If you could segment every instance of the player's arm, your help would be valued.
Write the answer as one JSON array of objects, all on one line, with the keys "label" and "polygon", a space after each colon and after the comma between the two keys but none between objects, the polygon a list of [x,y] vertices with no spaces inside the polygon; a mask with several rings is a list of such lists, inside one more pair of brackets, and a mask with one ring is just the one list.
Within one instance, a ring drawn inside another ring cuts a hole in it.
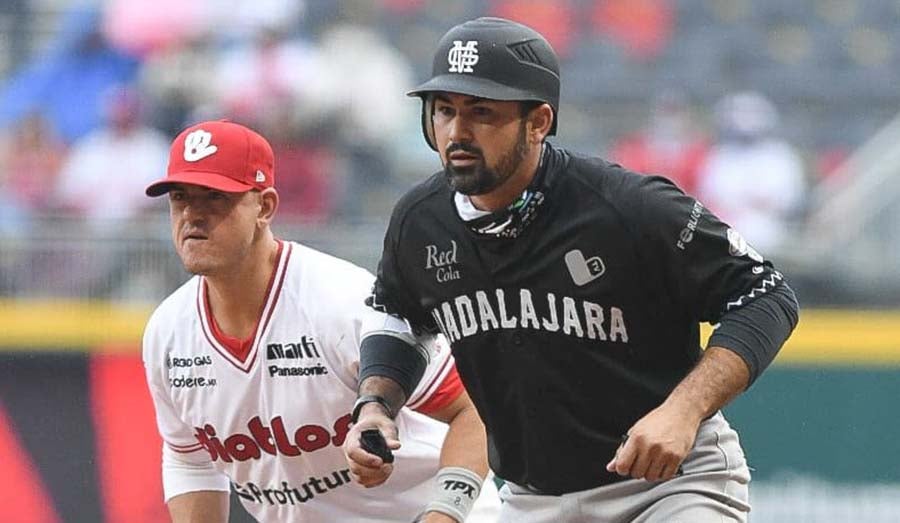
[{"label": "player's arm", "polygon": [[369,334],[361,341],[360,352],[358,398],[352,412],[353,425],[345,440],[344,449],[351,474],[355,481],[367,487],[373,487],[384,483],[393,471],[393,464],[363,448],[363,431],[377,430],[384,439],[387,447],[391,452],[401,447],[394,419],[418,385],[429,363],[429,355],[410,333],[402,331],[409,326],[397,318],[385,315],[391,330],[383,329]]},{"label": "player's arm", "polygon": [[164,499],[174,522],[228,522],[230,487],[228,477],[214,469],[210,455],[197,440],[190,426],[180,419],[170,397],[166,376],[166,371],[162,364],[165,360],[164,351],[158,349],[164,345],[157,340],[159,322],[155,313],[145,332],[143,343],[143,358],[146,380],[156,415],[157,428],[162,439],[162,478]]},{"label": "player's arm", "polygon": [[358,398],[353,410],[353,426],[345,441],[344,449],[351,472],[355,480],[366,486],[375,486],[384,482],[392,471],[392,465],[364,450],[359,442],[363,430],[377,429],[383,435],[389,450],[397,450],[400,446],[393,418],[407,402],[420,382],[430,362],[430,355],[413,334],[411,324],[416,326],[423,332],[436,332],[436,327],[429,315],[424,314],[403,278],[395,248],[398,244],[402,211],[399,204],[392,213],[391,222],[385,235],[384,248],[378,266],[377,277],[365,302],[369,312],[363,321],[359,352]]},{"label": "player's arm", "polygon": [[692,448],[700,423],[723,407],[747,388],[773,360],[798,321],[798,306],[789,285],[783,284],[776,289],[761,296],[745,306],[725,314],[710,339],[709,345],[699,363],[674,389],[663,404],[639,420],[628,432],[628,437],[607,468],[620,474],[652,481],[668,479],[675,475],[681,464]]},{"label": "player's arm", "polygon": [[486,435],[485,428],[471,400],[466,392],[462,391],[456,399],[448,405],[428,415],[449,425],[449,429],[442,448],[440,461],[441,467],[461,467],[472,471],[484,478],[488,472],[488,466],[486,448]]},{"label": "player's arm", "polygon": [[[372,294],[366,302],[372,309],[388,316],[394,322],[401,321],[408,330],[404,332],[399,325],[369,331],[360,342],[359,397],[353,409],[354,424],[345,441],[344,448],[352,475],[356,481],[368,487],[382,484],[392,472],[392,464],[362,448],[361,436],[364,430],[376,429],[383,435],[388,449],[395,450],[400,447],[393,418],[408,401],[412,407],[450,424],[449,431],[442,448],[441,469],[435,481],[451,490],[439,494],[427,507],[436,508],[441,504],[454,506],[440,510],[428,510],[421,521],[433,522],[453,520],[462,521],[479,493],[481,483],[487,471],[484,428],[468,397],[464,393],[447,346],[441,358],[410,336],[413,324],[418,334],[438,332],[431,316],[422,310],[417,299],[409,292],[413,288],[404,281],[394,247],[399,244],[400,216],[402,212],[395,209],[385,239],[384,248]],[[433,399],[446,389],[444,385],[455,379],[457,387],[449,402],[436,403]],[[441,381],[437,394],[430,393],[429,381],[421,378],[427,373]],[[450,366],[451,374],[433,371],[444,363]]]},{"label": "player's arm", "polygon": [[[417,521],[431,523],[451,523],[464,521],[480,493],[482,483],[488,471],[485,428],[470,398],[463,388],[449,352],[449,347],[445,347],[437,356],[441,361],[429,368],[428,378],[412,395],[412,400],[407,406],[438,420],[448,424],[448,431],[442,446],[439,471],[435,479],[435,497],[427,502],[424,512]],[[382,483],[386,478],[381,467],[390,466],[377,457],[358,449],[357,462],[351,461],[351,472],[358,481],[367,486],[374,486]],[[361,415],[358,423],[359,429],[387,421],[389,415],[384,407],[377,402],[373,402],[371,413]],[[377,379],[372,379],[366,392],[383,392],[384,383]],[[347,440],[353,440],[352,430]],[[444,371],[434,372],[435,368],[440,368]]]},{"label": "player's arm", "polygon": [[225,476],[214,469],[206,450],[199,448],[174,449],[167,443],[163,443],[163,485],[165,498],[173,523],[227,523],[229,514],[229,481]]},{"label": "player's arm", "polygon": [[487,459],[486,434],[484,426],[470,398],[464,390],[460,390],[453,402],[427,415],[449,424],[449,429],[443,444],[440,459],[440,469],[436,482],[436,494],[427,507],[420,521],[430,523],[451,523],[463,521],[480,493],[481,485],[489,470]]},{"label": "player's arm", "polygon": [[[693,446],[700,423],[717,411],[752,384],[775,357],[798,322],[798,305],[793,292],[778,272],[746,244],[738,245],[739,236],[707,211],[694,214],[693,231],[689,243],[656,253],[667,265],[675,294],[695,316],[707,321],[717,318],[718,324],[701,359],[695,367],[673,390],[663,403],[635,423],[627,433],[621,446],[606,468],[622,475],[654,481],[673,477]],[[649,198],[656,215],[651,218],[669,238],[655,238],[656,245],[665,245],[667,240],[677,238],[689,209],[696,209],[694,201],[673,188],[662,186]]]},{"label": "player's arm", "polygon": [[745,388],[749,381],[749,370],[744,361],[732,351],[721,347],[709,347],[701,360],[691,373],[673,390],[664,403],[643,417],[631,427],[614,457],[607,465],[607,470],[625,476],[652,481],[666,480],[674,477],[693,446],[701,422],[725,405]]},{"label": "player's arm", "polygon": [[178,495],[169,500],[167,504],[171,518],[173,523],[227,523],[229,515],[229,496],[227,492],[213,491],[196,491]]}]

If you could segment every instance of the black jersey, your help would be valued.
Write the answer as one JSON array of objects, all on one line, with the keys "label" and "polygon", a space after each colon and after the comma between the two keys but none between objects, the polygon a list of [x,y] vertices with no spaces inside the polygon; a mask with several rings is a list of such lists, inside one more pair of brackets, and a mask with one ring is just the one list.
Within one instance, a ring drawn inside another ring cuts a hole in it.
[{"label": "black jersey", "polygon": [[441,172],[409,191],[396,206],[387,232],[375,290],[375,302],[408,319],[415,328],[443,332],[451,344],[461,378],[487,428],[490,465],[499,477],[552,495],[581,490],[625,479],[605,470],[624,433],[640,418],[659,405],[700,358],[699,322],[714,322],[730,308],[738,307],[780,284],[781,276],[735,232],[665,178],[639,175],[602,160],[578,156],[547,144],[536,179],[545,201],[517,239],[476,234],[458,215],[452,193]]}]

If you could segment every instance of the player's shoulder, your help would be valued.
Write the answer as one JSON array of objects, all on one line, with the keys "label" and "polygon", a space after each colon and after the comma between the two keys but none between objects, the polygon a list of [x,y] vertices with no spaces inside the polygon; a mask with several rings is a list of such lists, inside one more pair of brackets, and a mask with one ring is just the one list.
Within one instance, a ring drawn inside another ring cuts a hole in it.
[{"label": "player's shoulder", "polygon": [[332,288],[336,285],[340,285],[343,278],[353,280],[360,279],[368,279],[373,277],[368,270],[350,261],[313,248],[298,242],[286,242],[291,251],[289,275],[299,276],[307,283],[326,285]]},{"label": "player's shoulder", "polygon": [[392,216],[392,225],[399,225],[411,214],[424,209],[433,209],[452,200],[452,193],[441,170],[422,181],[416,184],[400,197],[394,208]]},{"label": "player's shoulder", "polygon": [[666,180],[662,177],[634,172],[621,165],[599,157],[569,152],[571,158],[568,164],[570,174],[572,179],[587,186],[596,191],[601,191],[607,193],[626,193],[631,191],[642,190],[650,180]]},{"label": "player's shoulder", "polygon": [[144,349],[145,353],[175,336],[178,329],[183,329],[185,323],[196,317],[197,312],[199,276],[194,276],[173,292],[161,302],[151,314],[146,325],[144,333]]},{"label": "player's shoulder", "polygon": [[286,293],[295,293],[298,303],[316,303],[316,307],[321,309],[333,304],[339,306],[349,299],[355,299],[359,296],[367,296],[371,291],[375,276],[368,270],[352,262],[315,249],[297,242],[285,242],[291,251],[284,288]]},{"label": "player's shoulder", "polygon": [[567,180],[571,183],[577,185],[579,189],[603,199],[617,207],[627,208],[641,205],[656,194],[671,192],[680,192],[673,182],[662,176],[640,173],[630,170],[623,166],[598,157],[568,152],[570,159],[567,165]]},{"label": "player's shoulder", "polygon": [[197,305],[197,298],[198,288],[200,280],[200,276],[193,276],[174,291],[159,304],[151,315],[147,326],[158,327],[162,327],[166,323],[171,325],[170,321],[186,315],[195,313]]},{"label": "player's shoulder", "polygon": [[281,299],[286,304],[277,318],[279,322],[288,321],[296,322],[301,316],[307,322],[326,346],[338,339],[345,334],[352,331],[354,323],[372,310],[364,303],[371,294],[376,279],[371,272],[353,263],[296,242],[288,242],[291,252]]}]

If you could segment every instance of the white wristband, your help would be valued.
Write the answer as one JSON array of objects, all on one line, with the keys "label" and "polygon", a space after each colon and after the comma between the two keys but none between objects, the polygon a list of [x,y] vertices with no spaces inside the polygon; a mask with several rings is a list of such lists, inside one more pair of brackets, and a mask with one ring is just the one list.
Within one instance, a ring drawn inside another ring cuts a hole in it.
[{"label": "white wristband", "polygon": [[425,511],[434,511],[446,514],[454,518],[460,523],[464,522],[480,493],[483,480],[479,475],[467,469],[459,467],[447,467],[440,469],[436,477],[436,493],[434,498],[426,507]]}]

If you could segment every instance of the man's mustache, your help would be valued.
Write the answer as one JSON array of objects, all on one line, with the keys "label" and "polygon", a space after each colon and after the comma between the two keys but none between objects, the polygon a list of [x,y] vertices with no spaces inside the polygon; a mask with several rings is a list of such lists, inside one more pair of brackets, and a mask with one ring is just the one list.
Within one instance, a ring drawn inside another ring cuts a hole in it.
[{"label": "man's mustache", "polygon": [[482,151],[478,148],[468,144],[462,143],[451,143],[446,149],[445,155],[448,156],[456,151],[460,151],[483,158]]}]

